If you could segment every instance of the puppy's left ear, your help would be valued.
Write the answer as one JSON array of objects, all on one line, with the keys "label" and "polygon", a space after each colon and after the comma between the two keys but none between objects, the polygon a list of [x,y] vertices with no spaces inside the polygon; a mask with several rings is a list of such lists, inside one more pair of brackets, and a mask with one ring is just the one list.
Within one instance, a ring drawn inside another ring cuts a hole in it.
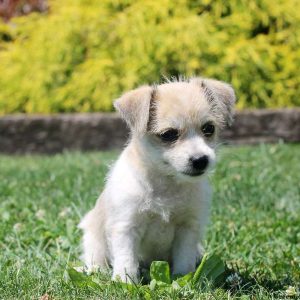
[{"label": "puppy's left ear", "polygon": [[200,78],[196,78],[192,80],[196,80],[198,84],[200,84],[204,91],[204,93],[208,95],[211,101],[218,101],[220,105],[219,106],[222,111],[223,116],[225,121],[229,126],[232,124],[234,111],[233,110],[236,100],[235,92],[231,85],[224,82],[212,79]]},{"label": "puppy's left ear", "polygon": [[114,106],[119,113],[120,113],[122,117],[130,127],[131,131],[140,134],[146,132],[149,118],[150,110],[150,103],[154,93],[154,89],[149,86],[142,86],[134,90],[128,92],[123,95],[118,99],[114,101]]}]

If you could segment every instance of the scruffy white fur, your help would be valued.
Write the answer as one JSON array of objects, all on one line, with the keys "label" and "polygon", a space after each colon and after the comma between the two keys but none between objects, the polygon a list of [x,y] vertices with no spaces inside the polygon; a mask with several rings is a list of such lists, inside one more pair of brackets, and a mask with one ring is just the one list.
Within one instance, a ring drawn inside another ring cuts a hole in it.
[{"label": "scruffy white fur", "polygon": [[[201,256],[201,243],[209,215],[211,191],[206,175],[215,162],[215,150],[218,132],[226,122],[230,123],[232,118],[232,110],[235,100],[233,89],[225,83],[211,79],[193,78],[189,80],[172,81],[154,87],[144,86],[125,94],[115,102],[115,106],[131,129],[130,141],[109,173],[106,185],[95,206],[83,219],[79,226],[84,230],[83,243],[83,257],[86,267],[91,268],[97,266],[103,269],[109,265],[113,266],[113,279],[139,281],[139,266],[149,266],[153,260],[166,260],[170,262],[173,274],[185,274],[195,270],[196,264]],[[202,174],[195,176],[190,157],[201,157],[205,155],[208,159],[208,165]],[[162,141],[161,134],[170,128],[179,130],[179,138],[172,142]],[[203,125],[208,122],[214,125],[216,131],[212,137],[205,137],[202,130]]]}]

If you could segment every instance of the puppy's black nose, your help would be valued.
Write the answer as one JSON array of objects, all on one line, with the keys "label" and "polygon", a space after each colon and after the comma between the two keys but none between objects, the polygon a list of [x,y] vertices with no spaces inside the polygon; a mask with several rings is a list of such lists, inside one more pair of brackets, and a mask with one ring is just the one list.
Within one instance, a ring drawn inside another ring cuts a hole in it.
[{"label": "puppy's black nose", "polygon": [[192,164],[193,169],[200,171],[205,171],[203,170],[207,167],[209,160],[209,159],[207,155],[202,155],[204,156],[196,157],[191,157],[190,160]]}]

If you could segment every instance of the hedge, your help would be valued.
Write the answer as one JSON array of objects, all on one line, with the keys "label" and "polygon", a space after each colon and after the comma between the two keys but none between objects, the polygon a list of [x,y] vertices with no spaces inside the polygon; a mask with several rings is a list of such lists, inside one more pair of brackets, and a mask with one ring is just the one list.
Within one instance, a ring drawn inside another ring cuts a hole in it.
[{"label": "hedge", "polygon": [[0,114],[20,112],[35,113],[107,111],[112,110],[112,100],[120,95],[124,91],[145,83],[160,82],[164,76],[192,75],[212,77],[231,82],[237,92],[239,108],[287,107],[300,105],[300,6],[298,0],[234,0],[230,1],[214,0],[181,0],[177,1],[167,0],[154,1],[140,0],[67,0],[63,1],[53,0],[49,2],[49,11],[44,14],[33,13],[28,16],[14,18],[8,23],[0,23]]}]

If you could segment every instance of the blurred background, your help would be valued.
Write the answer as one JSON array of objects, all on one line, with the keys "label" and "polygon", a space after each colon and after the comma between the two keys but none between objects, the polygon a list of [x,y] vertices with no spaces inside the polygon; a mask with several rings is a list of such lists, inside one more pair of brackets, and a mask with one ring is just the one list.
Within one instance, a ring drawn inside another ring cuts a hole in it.
[{"label": "blurred background", "polygon": [[158,1],[132,0],[63,0],[0,0],[0,110],[0,114],[23,113],[96,112],[113,110],[112,101],[123,92],[144,83],[160,82],[164,76],[197,75],[216,78],[232,83],[238,96],[238,108],[273,108],[294,107],[300,105],[300,6],[298,0],[235,0],[231,1],[213,0],[194,1],[190,0],[164,0]]}]

